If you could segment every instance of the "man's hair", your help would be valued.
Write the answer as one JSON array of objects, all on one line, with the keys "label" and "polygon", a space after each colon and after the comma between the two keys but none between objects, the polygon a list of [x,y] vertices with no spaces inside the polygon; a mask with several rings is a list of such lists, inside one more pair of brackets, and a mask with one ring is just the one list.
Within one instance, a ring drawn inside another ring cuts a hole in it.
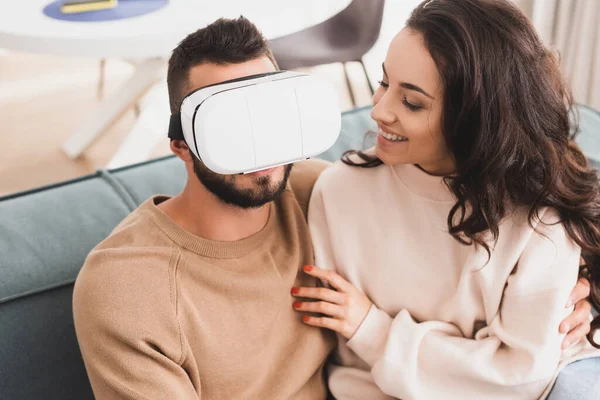
[{"label": "man's hair", "polygon": [[211,24],[187,36],[173,51],[169,61],[167,80],[171,113],[175,115],[179,110],[180,104],[189,91],[189,73],[191,68],[202,63],[227,64],[241,63],[265,56],[271,60],[277,69],[277,64],[268,46],[267,41],[255,25],[243,16],[236,19],[219,19]]}]

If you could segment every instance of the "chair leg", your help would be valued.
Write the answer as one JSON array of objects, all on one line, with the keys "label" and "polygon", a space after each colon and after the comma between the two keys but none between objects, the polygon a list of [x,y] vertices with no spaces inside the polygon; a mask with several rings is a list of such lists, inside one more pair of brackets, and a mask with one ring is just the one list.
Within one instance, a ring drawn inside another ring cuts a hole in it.
[{"label": "chair leg", "polygon": [[[98,100],[102,100],[104,98],[105,76],[106,75],[105,71],[106,67],[106,59],[100,59],[100,71],[98,84],[97,89],[97,96]],[[134,108],[135,118],[139,117],[141,112],[139,102],[136,102]]]},{"label": "chair leg", "polygon": [[353,107],[356,107],[356,102],[354,94],[352,88],[347,69],[347,64],[345,63],[343,63],[344,72],[346,80],[346,82],[349,92],[351,100]]},{"label": "chair leg", "polygon": [[104,96],[105,73],[105,71],[106,59],[101,59],[100,61],[99,74],[99,78],[97,88],[97,96],[98,100],[102,100]]},{"label": "chair leg", "polygon": [[372,85],[366,68],[364,63],[362,59],[359,60],[359,61],[362,66],[364,74],[365,74],[366,80],[372,95],[374,95],[374,89]]}]

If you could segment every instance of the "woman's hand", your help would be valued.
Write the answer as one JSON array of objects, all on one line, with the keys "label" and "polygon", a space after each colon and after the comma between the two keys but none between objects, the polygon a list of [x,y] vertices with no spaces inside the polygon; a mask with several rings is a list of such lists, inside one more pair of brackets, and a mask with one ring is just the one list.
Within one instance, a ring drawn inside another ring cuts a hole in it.
[{"label": "woman's hand", "polygon": [[296,297],[315,299],[321,301],[313,302],[295,302],[294,307],[297,311],[324,314],[320,317],[304,316],[303,320],[306,324],[329,329],[338,332],[347,339],[351,339],[368,313],[372,304],[368,297],[353,285],[331,270],[325,270],[312,266],[305,266],[304,271],[308,274],[328,283],[334,290],[326,288],[310,287],[292,288],[292,295]]}]

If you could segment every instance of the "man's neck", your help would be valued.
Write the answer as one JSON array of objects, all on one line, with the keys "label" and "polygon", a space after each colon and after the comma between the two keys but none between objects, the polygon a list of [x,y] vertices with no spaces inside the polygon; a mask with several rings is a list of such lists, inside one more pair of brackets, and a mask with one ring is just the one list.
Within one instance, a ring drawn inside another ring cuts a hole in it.
[{"label": "man's neck", "polygon": [[159,208],[179,225],[190,232],[203,238],[216,241],[237,241],[251,236],[259,232],[266,224],[269,218],[270,203],[256,209],[244,209],[224,203],[202,185],[194,186],[188,184],[180,194],[160,204]]}]

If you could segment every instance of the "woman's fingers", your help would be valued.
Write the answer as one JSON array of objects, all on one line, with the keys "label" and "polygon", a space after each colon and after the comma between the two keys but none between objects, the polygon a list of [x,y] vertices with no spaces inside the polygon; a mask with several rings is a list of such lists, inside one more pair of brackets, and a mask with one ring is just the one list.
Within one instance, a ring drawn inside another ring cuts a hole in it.
[{"label": "woman's fingers", "polygon": [[566,307],[567,308],[571,307],[574,304],[576,304],[588,298],[590,294],[590,282],[586,279],[582,277],[578,281],[576,285],[572,291],[569,297]]},{"label": "woman's fingers", "polygon": [[352,290],[355,287],[335,272],[330,270],[326,270],[313,266],[306,265],[308,266],[304,266],[304,271],[308,274],[328,283],[333,287],[339,291],[348,292]]},{"label": "woman's fingers", "polygon": [[344,314],[344,310],[341,306],[334,304],[326,302],[294,302],[294,308],[299,311],[315,313],[324,314],[331,317],[338,318],[343,318]]},{"label": "woman's fingers", "polygon": [[561,333],[568,333],[563,342],[562,348],[564,349],[585,338],[591,327],[590,323],[591,305],[588,301],[581,301],[576,304],[574,311],[561,323],[560,330]]},{"label": "woman's fingers", "polygon": [[336,304],[341,305],[345,304],[345,295],[337,291],[325,288],[309,287],[301,287],[299,288],[292,288],[291,292],[293,296],[298,297],[315,299],[322,300],[327,302]]},{"label": "woman's fingers", "polygon": [[304,316],[302,319],[304,323],[312,326],[324,328],[332,330],[341,333],[343,330],[343,325],[344,323],[340,320],[331,318],[323,317],[318,317]]},{"label": "woman's fingers", "polygon": [[578,326],[582,324],[590,324],[589,320],[591,311],[591,304],[587,301],[581,301],[576,304],[574,311],[561,323],[560,328],[560,333],[569,333],[573,329]]},{"label": "woman's fingers", "polygon": [[325,288],[291,288],[294,296],[311,298],[321,300],[317,302],[294,302],[294,308],[299,311],[323,314],[327,317],[317,317],[307,316],[303,317],[303,321],[310,325],[325,328],[336,331],[347,339],[351,339],[362,323],[372,306],[370,299],[360,290],[333,271],[325,270],[312,266],[305,266],[304,271],[308,274],[326,282],[336,290]]}]

